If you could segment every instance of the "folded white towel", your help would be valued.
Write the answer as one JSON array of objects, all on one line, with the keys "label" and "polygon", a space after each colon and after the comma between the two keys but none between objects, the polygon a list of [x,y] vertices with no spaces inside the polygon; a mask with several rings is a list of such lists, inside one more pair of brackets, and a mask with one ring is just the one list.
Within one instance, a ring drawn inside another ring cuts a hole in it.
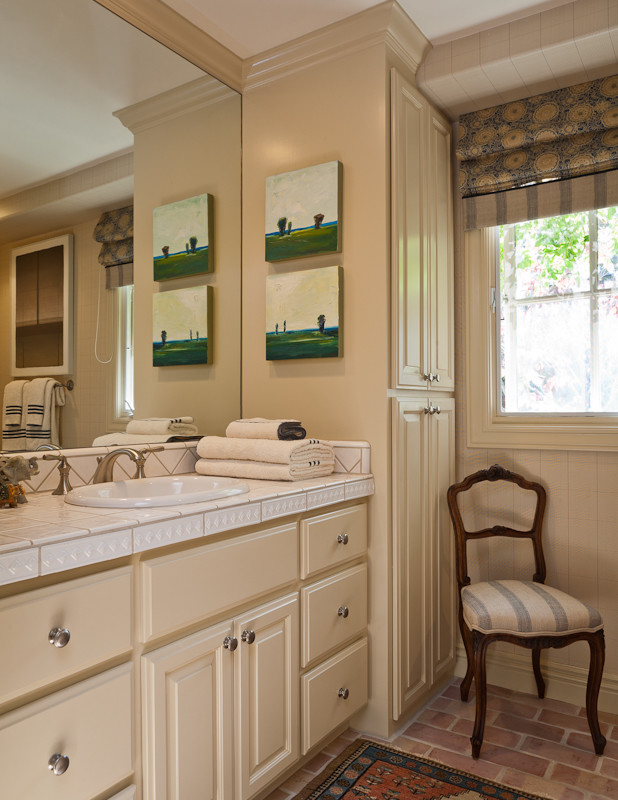
[{"label": "folded white towel", "polygon": [[42,444],[59,444],[58,429],[58,416],[57,399],[61,397],[61,404],[64,404],[64,391],[61,385],[55,378],[36,378],[28,382],[24,389],[24,405],[26,416],[26,449],[33,450]]},{"label": "folded white towel", "polygon": [[268,480],[282,480],[293,481],[325,476],[331,474],[334,468],[334,463],[328,463],[322,462],[318,465],[310,466],[306,464],[286,464],[245,460],[203,459],[199,459],[196,463],[195,468],[196,472],[206,475],[233,477]]},{"label": "folded white towel", "polygon": [[129,434],[122,432],[103,434],[93,440],[92,446],[111,446],[115,445],[124,446],[129,446],[143,444],[168,442],[171,437],[170,434]]},{"label": "folded white towel", "polygon": [[25,432],[25,414],[23,414],[23,393],[27,380],[16,380],[9,383],[4,387],[2,421],[2,448],[6,450],[17,451],[26,449]]},{"label": "folded white towel", "polygon": [[305,438],[306,432],[299,421],[287,419],[244,418],[231,422],[226,429],[226,436],[232,438],[254,438],[291,441]]},{"label": "folded white towel", "polygon": [[126,433],[135,434],[168,434],[189,435],[198,433],[197,427],[193,423],[193,417],[189,416],[169,418],[153,418],[133,419],[127,424]]},{"label": "folded white towel", "polygon": [[331,465],[334,469],[334,451],[330,444],[323,443],[316,439],[311,439],[299,441],[276,441],[261,439],[246,439],[212,436],[206,436],[199,440],[197,447],[197,454],[203,458],[242,461],[252,461],[291,465],[324,466]]}]

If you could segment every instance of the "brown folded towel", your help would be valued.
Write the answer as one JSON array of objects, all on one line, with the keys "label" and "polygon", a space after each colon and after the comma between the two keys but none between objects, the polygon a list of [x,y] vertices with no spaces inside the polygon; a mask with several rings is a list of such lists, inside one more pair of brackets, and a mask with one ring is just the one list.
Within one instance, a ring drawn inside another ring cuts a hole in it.
[{"label": "brown folded towel", "polygon": [[247,418],[231,422],[226,429],[226,436],[232,438],[266,439],[290,441],[305,439],[306,431],[298,420],[271,420],[263,418]]}]

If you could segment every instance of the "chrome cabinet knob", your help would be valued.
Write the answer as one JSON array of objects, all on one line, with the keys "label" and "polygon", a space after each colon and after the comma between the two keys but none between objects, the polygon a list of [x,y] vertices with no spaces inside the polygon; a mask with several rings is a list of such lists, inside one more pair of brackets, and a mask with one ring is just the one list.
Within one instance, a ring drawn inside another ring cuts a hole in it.
[{"label": "chrome cabinet knob", "polygon": [[436,382],[440,382],[440,374],[438,373],[436,373],[434,377],[434,378]]},{"label": "chrome cabinet knob", "polygon": [[343,688],[343,687],[338,689],[338,697],[343,699],[346,700],[349,698],[349,689],[347,688]]},{"label": "chrome cabinet knob", "polygon": [[424,414],[427,414],[432,413],[431,410],[431,406],[425,406],[423,409]]},{"label": "chrome cabinet knob", "polygon": [[255,632],[252,630],[248,630],[246,629],[242,631],[241,637],[242,641],[248,644],[252,644],[255,640]]},{"label": "chrome cabinet knob", "polygon": [[337,543],[345,545],[347,545],[349,541],[349,537],[347,533],[342,533],[344,534],[339,534],[337,537]]},{"label": "chrome cabinet knob", "polygon": [[337,613],[339,617],[346,618],[349,616],[349,608],[346,606],[340,606],[338,609]]},{"label": "chrome cabinet knob", "polygon": [[427,373],[423,373],[423,380],[433,383],[434,381],[439,382],[440,382],[440,374],[438,373],[435,374],[431,372]]},{"label": "chrome cabinet knob", "polygon": [[238,641],[236,637],[226,636],[223,641],[223,647],[233,652],[238,646]]},{"label": "chrome cabinet knob", "polygon": [[55,775],[62,775],[68,770],[69,764],[69,756],[56,753],[49,758],[48,765],[48,769]]},{"label": "chrome cabinet knob", "polygon": [[67,628],[61,627],[55,627],[49,631],[48,638],[49,643],[57,648],[64,648],[69,642],[71,634]]}]

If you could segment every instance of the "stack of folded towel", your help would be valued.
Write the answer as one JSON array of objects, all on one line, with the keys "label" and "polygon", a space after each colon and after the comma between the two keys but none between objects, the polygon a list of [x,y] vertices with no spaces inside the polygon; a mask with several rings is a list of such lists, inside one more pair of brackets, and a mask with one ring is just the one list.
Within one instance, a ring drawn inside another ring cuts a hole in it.
[{"label": "stack of folded towel", "polygon": [[178,438],[196,436],[198,431],[192,416],[182,416],[174,418],[151,418],[133,419],[127,424],[126,431],[121,433],[105,434],[95,438],[92,446],[125,445],[129,446],[134,444],[166,442]]},{"label": "stack of folded towel", "polygon": [[[298,480],[326,476],[334,471],[334,454],[332,446],[317,439],[299,440],[305,433],[299,422],[287,420],[259,420],[239,420],[229,425],[226,437],[206,436],[197,443],[197,452],[200,457],[195,468],[198,473],[219,476],[275,480]],[[295,437],[291,440],[283,440],[281,436],[291,434]],[[255,432],[261,429],[253,426],[260,426],[264,435],[258,438]],[[230,437],[229,432],[236,434]]]},{"label": "stack of folded towel", "polygon": [[5,386],[3,401],[2,440],[3,449],[12,451],[33,450],[44,444],[59,445],[59,407],[65,405],[65,389],[55,378],[43,377],[28,381],[24,380],[13,381]]}]

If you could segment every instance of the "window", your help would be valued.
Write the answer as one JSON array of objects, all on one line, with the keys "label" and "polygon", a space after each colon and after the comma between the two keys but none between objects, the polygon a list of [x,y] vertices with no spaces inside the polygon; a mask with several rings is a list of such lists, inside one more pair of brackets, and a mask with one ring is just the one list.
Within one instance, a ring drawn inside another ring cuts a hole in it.
[{"label": "window", "polygon": [[122,421],[126,422],[133,415],[134,407],[134,357],[133,334],[133,284],[114,289],[117,298],[118,324],[117,351],[115,385],[114,417],[117,422]]},{"label": "window", "polygon": [[498,233],[497,317],[498,366],[498,407],[502,413],[571,414],[618,414],[618,248],[618,208],[613,207],[502,226]]},{"label": "window", "polygon": [[[618,319],[615,306],[618,295],[617,239],[618,210],[614,208],[591,214],[578,214],[580,237],[576,258],[569,257],[570,269],[566,271],[553,246],[554,265],[551,259],[535,266],[536,252],[545,246],[533,226],[559,224],[545,220],[505,227],[501,244],[499,227],[469,230],[464,234],[464,273],[463,277],[465,352],[460,364],[465,393],[465,437],[468,447],[591,450],[618,450],[618,390],[616,378],[618,371]],[[567,376],[549,374],[566,364]],[[511,324],[503,329],[501,317]]]}]

